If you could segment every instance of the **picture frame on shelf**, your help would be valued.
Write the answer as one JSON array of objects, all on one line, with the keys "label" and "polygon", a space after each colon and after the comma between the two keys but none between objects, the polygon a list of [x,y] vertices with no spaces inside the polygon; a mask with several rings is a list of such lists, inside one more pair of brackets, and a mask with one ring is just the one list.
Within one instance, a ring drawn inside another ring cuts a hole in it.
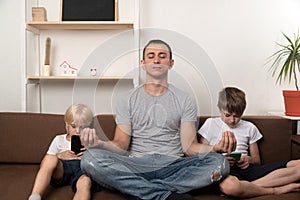
[{"label": "picture frame on shelf", "polygon": [[60,20],[63,21],[117,21],[118,19],[118,0],[100,0],[102,1],[96,0],[83,1],[81,0],[61,0],[60,5]]}]

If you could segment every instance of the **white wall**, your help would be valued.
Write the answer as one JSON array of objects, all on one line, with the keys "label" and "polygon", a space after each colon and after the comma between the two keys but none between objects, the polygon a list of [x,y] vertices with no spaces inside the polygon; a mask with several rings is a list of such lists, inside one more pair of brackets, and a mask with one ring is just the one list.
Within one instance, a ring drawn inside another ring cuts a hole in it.
[{"label": "white wall", "polygon": [[21,111],[22,85],[22,54],[23,50],[21,49],[23,42],[23,37],[22,26],[24,18],[23,14],[24,14],[22,6],[24,5],[17,0],[0,0],[0,22],[1,26],[0,35],[0,87],[1,94],[0,103],[0,111]]},{"label": "white wall", "polygon": [[[215,105],[218,91],[225,86],[236,86],[244,90],[247,94],[248,105],[245,114],[252,115],[266,115],[270,111],[283,111],[283,101],[281,93],[282,89],[294,89],[292,85],[275,86],[275,78],[272,78],[268,72],[268,66],[264,66],[267,57],[271,55],[278,47],[274,42],[284,42],[281,31],[291,35],[299,30],[300,20],[300,1],[296,0],[190,0],[186,1],[178,0],[140,0],[141,47],[151,38],[161,38],[169,42],[174,51],[175,67],[170,73],[170,81],[177,86],[195,95],[201,114],[210,114],[216,112]],[[6,31],[1,31],[1,81],[6,83],[0,86],[2,91],[9,100],[0,99],[0,110],[7,110],[12,111],[21,110],[22,92],[20,77],[22,59],[21,55],[22,29],[19,24],[24,21],[18,12],[9,12],[9,10],[24,9],[16,0],[12,1],[0,1],[0,13]],[[120,33],[118,32],[91,32],[88,38],[81,32],[70,32],[70,38],[64,40],[60,31],[53,31],[57,36],[56,41],[59,41],[61,52],[69,52],[63,56],[76,55],[74,59],[75,65],[81,65],[88,56],[103,43]],[[49,93],[45,93],[43,105],[45,112],[64,112],[65,107],[72,102],[72,89],[64,90],[63,87],[71,88],[73,83],[67,83],[63,82],[61,87],[56,83],[45,85]],[[98,113],[108,113],[113,111],[110,104],[112,93],[108,85],[105,89],[95,91],[96,95],[95,99],[104,98],[106,103],[96,100],[94,105]],[[129,21],[133,19],[132,1],[120,0],[120,20]],[[122,73],[129,72],[137,67],[128,53],[129,59],[119,58],[112,62],[119,66],[121,62],[124,66]],[[55,20],[58,16],[56,3],[52,0],[44,0],[39,3],[48,6],[49,20]],[[61,47],[65,44],[79,37],[81,42],[76,40],[75,48]],[[117,91],[132,87],[130,83],[122,83]],[[60,63],[63,54],[59,53],[55,62]],[[113,74],[118,73],[117,70],[110,69],[106,71]],[[100,37],[96,44],[90,38]],[[46,37],[49,32],[45,32],[41,37]],[[14,90],[8,89],[7,85],[11,85]],[[58,85],[59,89],[55,89],[54,85]],[[6,46],[2,45],[2,39]],[[140,77],[143,79],[143,72]],[[32,104],[36,103],[32,100]]]},{"label": "white wall", "polygon": [[[290,35],[298,31],[300,23],[300,1],[296,0],[193,0],[186,1],[174,0],[142,0],[141,11],[141,27],[149,27],[153,28],[166,29],[185,36],[201,47],[206,53],[213,63],[213,67],[217,70],[224,86],[236,86],[244,90],[247,94],[248,105],[245,114],[268,114],[269,111],[283,111],[283,101],[281,91],[284,87],[294,89],[292,84],[291,86],[285,85],[281,86],[275,85],[275,79],[270,76],[268,72],[268,67],[264,65],[267,57],[274,53],[278,47],[274,42],[283,42],[282,31]],[[201,92],[197,94],[200,112],[209,114],[215,105],[211,98],[217,98],[209,95],[209,91],[204,86],[200,88]],[[178,74],[184,73],[186,68],[190,69],[194,68],[185,63],[179,62],[175,66],[174,70],[178,68]],[[207,65],[193,66],[200,71],[207,70]],[[203,77],[204,83],[210,81],[204,79],[213,79],[217,80],[220,78],[216,77]],[[200,49],[195,47],[185,54],[189,55]],[[193,81],[192,87],[197,89],[197,85],[204,85]],[[174,42],[170,44],[175,48],[181,41]],[[158,37],[156,32],[152,37]],[[183,78],[188,81],[189,76]],[[179,84],[178,81],[170,80]],[[182,68],[181,64],[187,66]]]}]

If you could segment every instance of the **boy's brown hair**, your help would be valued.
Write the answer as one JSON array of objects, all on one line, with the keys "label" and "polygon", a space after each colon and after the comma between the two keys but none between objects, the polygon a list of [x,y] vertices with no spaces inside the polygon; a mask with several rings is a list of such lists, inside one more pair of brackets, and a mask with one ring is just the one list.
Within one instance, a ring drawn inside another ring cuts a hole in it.
[{"label": "boy's brown hair", "polygon": [[246,107],[246,102],[245,93],[239,89],[234,87],[227,87],[220,91],[219,96],[218,103],[218,107],[220,110],[224,110],[230,113],[234,113],[238,116],[241,117]]}]

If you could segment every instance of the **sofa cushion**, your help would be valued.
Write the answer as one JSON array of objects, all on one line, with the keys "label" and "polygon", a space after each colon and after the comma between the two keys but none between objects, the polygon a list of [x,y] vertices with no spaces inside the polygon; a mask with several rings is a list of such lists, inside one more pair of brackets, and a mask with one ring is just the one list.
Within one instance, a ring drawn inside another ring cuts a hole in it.
[{"label": "sofa cushion", "polygon": [[262,140],[258,142],[260,151],[261,159],[262,163],[268,163],[286,160],[291,160],[291,147],[292,125],[292,121],[281,117],[271,116],[248,116],[243,119],[250,121],[256,125],[263,136]]},{"label": "sofa cushion", "polygon": [[1,199],[27,199],[27,198],[31,192],[35,177],[39,167],[39,165],[26,165],[18,164],[14,165],[6,164],[1,164],[0,167],[0,175],[1,179],[0,181],[1,195]]},{"label": "sofa cushion", "polygon": [[114,115],[110,114],[100,114],[102,115],[97,115],[97,116],[94,122],[94,126],[96,130],[99,137],[103,140],[112,140],[114,136],[115,130],[116,125]]},{"label": "sofa cushion", "polygon": [[[0,162],[5,163],[40,163],[48,148],[51,142],[56,135],[65,133],[64,115],[60,114],[50,114],[28,113],[0,113]],[[94,125],[97,130],[98,135],[105,140],[113,140],[115,125],[114,115],[108,115],[99,115],[95,118]]]},{"label": "sofa cushion", "polygon": [[48,148],[51,142],[55,135],[65,132],[65,126],[64,122],[63,115],[48,114],[28,113],[0,113],[0,157],[0,162],[11,163],[40,163]]},{"label": "sofa cushion", "polygon": [[[27,199],[31,192],[36,174],[39,168],[39,164],[47,150],[50,143],[55,135],[65,132],[65,127],[63,119],[63,115],[49,114],[25,113],[0,113],[0,185],[1,200],[22,199]],[[243,118],[253,122],[263,134],[264,138],[259,144],[263,163],[278,161],[290,158],[290,147],[291,143],[290,139],[292,132],[291,120],[276,117],[264,116],[247,116]],[[95,119],[95,127],[100,137],[106,140],[112,140],[116,124],[114,119],[114,115],[98,115]],[[51,200],[59,200],[72,199],[74,194],[69,186],[67,186],[55,189],[49,186],[45,194],[44,199]],[[201,189],[191,192],[196,200],[200,200],[207,199],[212,200],[231,199],[213,191],[209,187],[206,189]],[[109,191],[104,189],[94,194],[92,199],[126,200],[126,196],[116,191]],[[280,200],[282,199],[295,200],[300,198],[300,191],[282,195],[271,195],[253,198],[250,200]],[[208,118],[202,115],[199,119],[199,126]]]}]

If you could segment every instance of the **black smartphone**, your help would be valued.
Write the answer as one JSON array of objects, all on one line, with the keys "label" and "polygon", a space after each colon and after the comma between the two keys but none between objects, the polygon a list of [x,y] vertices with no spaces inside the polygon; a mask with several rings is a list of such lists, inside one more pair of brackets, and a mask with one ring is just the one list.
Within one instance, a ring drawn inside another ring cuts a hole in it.
[{"label": "black smartphone", "polygon": [[77,154],[81,152],[81,148],[85,147],[84,146],[83,147],[80,140],[80,136],[78,135],[73,135],[71,138],[71,150]]}]

